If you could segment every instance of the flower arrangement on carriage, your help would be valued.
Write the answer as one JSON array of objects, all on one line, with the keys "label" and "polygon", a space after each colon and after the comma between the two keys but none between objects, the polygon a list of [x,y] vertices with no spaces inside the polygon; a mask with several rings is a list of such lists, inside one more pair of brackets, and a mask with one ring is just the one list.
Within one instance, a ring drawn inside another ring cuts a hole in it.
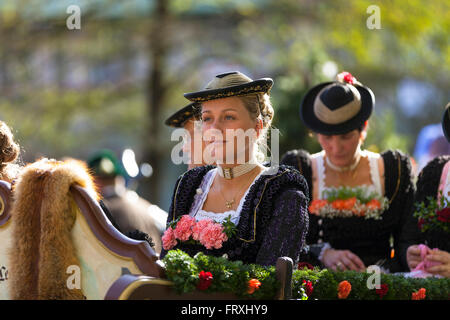
[{"label": "flower arrangement on carriage", "polygon": [[382,218],[382,213],[389,208],[389,202],[387,198],[381,196],[375,192],[370,192],[366,187],[350,187],[345,186],[337,188],[331,188],[324,191],[322,199],[316,199],[311,202],[309,208],[310,213],[314,214],[321,217],[331,218],[342,217],[340,218],[353,217],[363,217],[366,219],[373,219],[378,220]]},{"label": "flower arrangement on carriage", "polygon": [[[180,295],[197,291],[208,293],[230,293],[240,298],[249,299],[274,299],[280,287],[276,274],[276,266],[263,266],[255,264],[245,264],[240,261],[233,261],[224,256],[214,256],[199,252],[193,256],[175,247],[179,242],[201,245],[210,250],[220,249],[224,243],[236,232],[236,227],[229,218],[220,224],[208,219],[198,221],[187,215],[183,215],[169,224],[168,228],[163,235],[163,246],[169,253],[163,258],[167,279],[173,282],[175,291]],[[399,300],[448,299],[450,279],[407,279],[400,275],[381,274],[381,284],[373,289],[367,286],[368,280],[373,274],[368,272],[322,270],[307,263],[300,262],[292,269],[292,280],[289,284],[292,289],[292,294],[289,298],[299,300],[317,299],[322,300],[336,299],[341,300],[349,299],[376,300]],[[356,201],[352,200],[344,204],[342,210],[348,211],[357,208],[361,210],[365,207],[366,213],[372,218],[387,205],[387,199],[360,197],[361,191],[342,190],[334,195],[343,197],[337,200],[345,201],[344,197],[351,195],[347,200],[356,197]],[[338,199],[331,196],[330,203]]]}]

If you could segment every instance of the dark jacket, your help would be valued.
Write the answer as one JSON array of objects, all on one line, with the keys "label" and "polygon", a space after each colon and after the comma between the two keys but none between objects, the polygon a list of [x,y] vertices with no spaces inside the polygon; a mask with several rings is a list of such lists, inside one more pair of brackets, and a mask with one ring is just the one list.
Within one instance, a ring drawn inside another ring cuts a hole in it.
[{"label": "dark jacket", "polygon": [[[440,156],[432,160],[423,168],[418,177],[417,186],[417,191],[415,197],[415,203],[419,203],[424,202],[426,206],[429,204],[428,197],[437,198],[438,190],[443,169],[446,163],[450,160],[450,156],[446,155],[444,156]],[[413,207],[410,213],[404,233],[402,238],[410,239],[419,237],[415,244],[424,243],[431,248],[437,248],[445,251],[450,252],[450,239],[449,234],[442,230],[436,229],[430,229],[422,233],[418,227],[418,219],[413,216],[416,207]]]},{"label": "dark jacket", "polygon": [[[297,171],[280,165],[276,173],[260,176],[251,187],[245,199],[237,226],[237,234],[223,244],[223,248],[208,250],[204,247],[199,245],[187,245],[180,242],[174,249],[181,249],[192,255],[200,251],[210,255],[221,256],[226,253],[230,260],[240,260],[245,263],[254,263],[262,265],[274,265],[279,256],[289,256],[296,262],[300,253],[303,248],[308,228],[308,217],[307,210],[309,193],[306,181]],[[168,218],[168,223],[181,215],[188,215],[197,189],[206,173],[214,167],[210,166],[205,166],[192,169],[183,174],[176,182]],[[161,258],[165,256],[166,252],[163,248]]]},{"label": "dark jacket", "polygon": [[[406,255],[406,248],[414,242],[414,238],[407,241],[401,241],[400,236],[412,206],[415,188],[413,180],[413,175],[409,158],[399,151],[386,151],[381,154],[384,162],[385,172],[385,195],[390,201],[389,209],[384,212],[381,220],[367,219],[358,217],[344,218],[322,218],[312,214],[309,215],[310,225],[309,233],[307,237],[307,244],[310,245],[311,252],[317,258],[324,243],[329,242],[332,248],[342,250],[350,250],[361,258],[366,267],[377,263],[393,272],[407,270]],[[286,153],[282,158],[281,163],[296,168],[306,179],[310,190],[312,190],[312,171],[310,154],[303,150],[294,150]],[[393,238],[394,258],[390,258],[392,248],[390,241],[391,236]]]}]

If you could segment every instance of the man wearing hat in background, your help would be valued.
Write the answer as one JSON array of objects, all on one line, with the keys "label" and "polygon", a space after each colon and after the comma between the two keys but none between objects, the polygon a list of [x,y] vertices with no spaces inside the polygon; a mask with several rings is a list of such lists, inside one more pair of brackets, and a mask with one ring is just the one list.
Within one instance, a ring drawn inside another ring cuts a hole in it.
[{"label": "man wearing hat in background", "polygon": [[188,170],[196,167],[205,165],[203,162],[203,158],[204,140],[201,141],[201,148],[199,143],[195,141],[194,137],[201,138],[201,130],[197,130],[195,126],[196,121],[199,121],[199,116],[200,106],[195,103],[190,103],[170,116],[165,122],[166,125],[176,128],[184,128],[186,131],[186,137],[184,138],[182,150],[188,159]]},{"label": "man wearing hat in background", "polygon": [[144,237],[146,233],[151,239],[153,249],[159,254],[161,250],[161,235],[165,228],[165,221],[167,213],[155,205],[142,198],[135,192],[126,188],[125,179],[127,173],[113,152],[109,150],[102,150],[95,154],[88,160],[88,164],[94,176],[95,182],[103,199],[102,199],[110,214],[109,218],[115,227],[121,232],[131,238],[139,240],[151,240]]}]

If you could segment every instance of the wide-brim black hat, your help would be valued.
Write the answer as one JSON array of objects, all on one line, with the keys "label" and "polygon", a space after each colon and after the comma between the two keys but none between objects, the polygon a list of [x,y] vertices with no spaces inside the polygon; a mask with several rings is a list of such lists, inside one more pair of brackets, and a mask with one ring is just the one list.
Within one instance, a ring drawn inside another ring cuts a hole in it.
[{"label": "wide-brim black hat", "polygon": [[190,103],[181,109],[177,111],[168,118],[166,119],[165,124],[172,127],[183,127],[186,122],[187,121],[192,118],[197,116],[198,115],[198,111],[197,104],[195,103]]},{"label": "wide-brim black hat", "polygon": [[234,71],[217,75],[207,85],[203,90],[184,94],[185,97],[191,101],[196,102],[202,102],[211,100],[243,95],[255,93],[269,93],[273,85],[273,80],[270,78],[264,78],[253,80],[239,71]]},{"label": "wide-brim black hat", "polygon": [[300,108],[300,116],[305,125],[314,132],[329,135],[343,134],[362,127],[371,115],[375,102],[375,98],[373,92],[367,87],[362,85],[355,80],[353,84],[343,81],[334,81],[322,83],[310,89],[303,98]]},{"label": "wide-brim black hat", "polygon": [[442,121],[442,128],[445,136],[448,142],[450,142],[450,103],[448,103],[445,108],[445,110]]}]

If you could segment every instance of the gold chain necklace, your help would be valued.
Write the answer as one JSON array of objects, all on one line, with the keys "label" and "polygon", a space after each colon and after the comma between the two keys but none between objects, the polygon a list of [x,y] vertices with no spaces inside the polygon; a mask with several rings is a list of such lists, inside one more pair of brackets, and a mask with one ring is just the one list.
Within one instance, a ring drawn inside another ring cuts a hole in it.
[{"label": "gold chain necklace", "polygon": [[[219,188],[219,191],[221,195],[225,202],[225,207],[230,210],[235,202],[235,198],[237,194],[241,191],[242,187],[238,189],[238,190],[233,197],[232,200],[227,200],[224,195],[222,191],[222,188]],[[244,185],[245,187],[245,184]]]}]

